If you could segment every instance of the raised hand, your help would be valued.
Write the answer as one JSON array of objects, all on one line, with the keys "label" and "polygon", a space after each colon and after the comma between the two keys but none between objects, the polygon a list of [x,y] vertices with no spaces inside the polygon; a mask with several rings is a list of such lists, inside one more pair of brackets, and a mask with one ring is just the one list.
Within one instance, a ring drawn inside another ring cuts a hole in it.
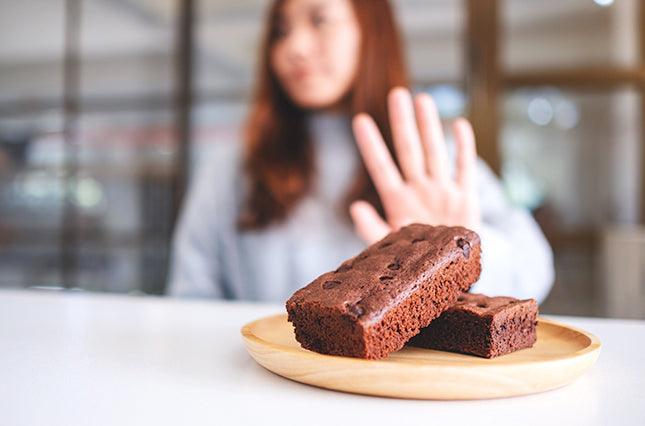
[{"label": "raised hand", "polygon": [[369,244],[379,240],[390,232],[411,223],[424,223],[434,225],[460,225],[475,230],[480,227],[481,216],[476,189],[476,152],[474,135],[470,123],[462,118],[456,120],[453,125],[456,144],[456,174],[454,179],[450,177],[447,149],[437,109],[431,97],[425,94],[417,95],[413,104],[409,90],[395,87],[388,96],[389,117],[393,135],[396,155],[399,161],[400,171],[387,148],[373,119],[366,114],[358,114],[353,121],[353,130],[360,152],[383,205],[386,218],[381,218],[374,207],[365,201],[355,201],[350,207],[350,212],[359,236]]}]

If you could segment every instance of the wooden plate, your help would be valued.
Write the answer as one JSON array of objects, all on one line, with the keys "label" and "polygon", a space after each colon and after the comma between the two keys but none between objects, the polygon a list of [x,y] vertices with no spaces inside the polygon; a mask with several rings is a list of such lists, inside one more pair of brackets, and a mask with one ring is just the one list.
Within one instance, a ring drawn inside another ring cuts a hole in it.
[{"label": "wooden plate", "polygon": [[439,351],[408,347],[392,354],[386,359],[377,361],[325,355],[302,349],[295,339],[292,325],[286,321],[286,315],[276,315],[259,319],[244,326],[241,330],[248,352],[260,365],[277,374],[295,381],[324,388],[361,394],[400,398],[423,399],[478,399],[504,397],[536,393],[564,386],[578,377],[593,365],[599,355],[601,344],[598,338],[584,331],[542,318],[538,318],[537,341],[533,348],[521,350],[511,354],[491,359]]}]

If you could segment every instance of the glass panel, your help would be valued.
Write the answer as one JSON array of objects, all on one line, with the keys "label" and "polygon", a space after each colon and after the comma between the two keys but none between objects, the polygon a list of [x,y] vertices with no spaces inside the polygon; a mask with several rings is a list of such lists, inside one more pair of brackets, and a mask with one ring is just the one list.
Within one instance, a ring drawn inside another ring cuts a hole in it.
[{"label": "glass panel", "polygon": [[63,123],[62,98],[65,2],[61,0],[46,1],[29,0],[18,2],[4,2],[0,16],[0,156],[0,268],[3,272],[0,286],[77,286],[88,290],[161,292],[165,283],[171,226],[175,149],[174,115],[171,111],[174,72],[173,53],[175,44],[176,0],[138,0],[123,2],[81,2],[80,59],[81,114],[78,120],[78,140],[72,155],[79,161],[75,176],[65,162],[68,152],[62,133]]},{"label": "glass panel", "polygon": [[175,44],[174,26],[176,21],[176,6],[179,2],[170,0],[156,1],[138,0],[134,1],[102,2],[90,1],[82,4],[81,42],[81,93],[83,98],[102,97],[129,99],[145,96],[158,99],[162,96],[169,104],[173,88],[173,52]]},{"label": "glass panel", "polygon": [[636,92],[628,89],[611,92],[573,92],[549,88],[518,90],[510,93],[505,99],[504,108],[505,119],[502,136],[503,170],[508,189],[516,201],[532,208],[540,207],[549,211],[556,232],[568,232],[596,228],[609,223],[636,223],[638,218],[638,148],[640,136],[639,97]]},{"label": "glass panel", "polygon": [[616,269],[617,265],[605,263],[603,247],[598,244],[600,236],[611,235],[616,223],[635,228],[638,221],[639,179],[640,173],[639,158],[641,135],[640,96],[635,90],[626,89],[604,92],[579,92],[560,90],[552,88],[518,90],[508,93],[504,101],[504,118],[502,136],[503,177],[506,188],[515,202],[533,209],[553,245],[556,257],[557,281],[545,310],[564,313],[601,314],[606,301],[594,298],[594,292],[599,288],[620,287],[626,283],[610,282],[603,278],[602,268]]},{"label": "glass panel", "polygon": [[80,262],[79,287],[108,291],[129,291],[138,290],[160,292],[165,282],[166,261],[172,222],[172,182],[174,170],[174,136],[171,112],[85,113],[80,120],[80,145],[79,154],[80,170],[75,188],[74,199],[79,217]]},{"label": "glass panel", "polygon": [[465,3],[461,1],[445,0],[399,0],[394,2],[396,14],[403,32],[407,59],[413,86],[418,92],[424,91],[433,96],[442,118],[447,119],[454,118],[465,114],[466,100],[463,88],[465,77],[464,49],[465,15]]},{"label": "glass panel", "polygon": [[0,286],[59,286],[61,281],[58,265],[62,254],[60,245],[64,200],[64,174],[61,168],[62,132],[62,116],[58,111],[50,112],[18,118],[0,118],[0,268],[3,272],[0,281]]},{"label": "glass panel", "polygon": [[4,115],[11,114],[28,107],[32,108],[36,106],[50,108],[58,106],[62,95],[63,75],[62,71],[64,44],[64,0],[26,0],[17,2],[1,1],[0,26],[0,68],[0,114]]},{"label": "glass panel", "polygon": [[500,3],[502,24],[501,51],[504,71],[512,71],[542,69],[559,69],[580,66],[627,65],[636,65],[638,57],[638,43],[637,0],[543,0],[538,2],[527,0],[504,0]]},{"label": "glass panel", "polygon": [[[262,0],[234,1],[200,0],[197,4],[198,9],[195,32],[196,36],[196,65],[195,82],[199,96],[193,112],[194,136],[191,152],[191,164],[195,165],[199,159],[207,158],[215,143],[240,143],[241,131],[248,109],[248,99],[253,88],[260,37],[260,32],[264,23],[264,14],[269,3]],[[191,173],[197,168],[192,166]]]},{"label": "glass panel", "polygon": [[197,22],[195,30],[197,55],[196,59],[197,71],[195,75],[197,91],[203,96],[244,98],[252,87],[260,33],[264,19],[264,12],[269,3],[262,0],[233,1],[201,0],[198,4]]},{"label": "glass panel", "polygon": [[415,84],[440,83],[461,83],[464,78],[465,66],[464,62],[463,39],[465,28],[465,9],[463,1],[445,0],[396,0],[394,4],[396,14],[404,34],[407,61],[410,67],[412,80]]}]

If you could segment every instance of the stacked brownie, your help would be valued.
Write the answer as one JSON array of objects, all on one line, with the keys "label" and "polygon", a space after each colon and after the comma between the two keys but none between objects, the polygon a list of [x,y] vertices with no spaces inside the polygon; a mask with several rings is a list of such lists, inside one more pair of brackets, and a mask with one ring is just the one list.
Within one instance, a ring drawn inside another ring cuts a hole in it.
[{"label": "stacked brownie", "polygon": [[405,343],[455,302],[462,292],[467,291],[480,275],[480,242],[477,233],[462,227],[432,226],[413,224],[392,233],[345,262],[336,270],[322,275],[305,287],[297,291],[286,303],[289,321],[294,325],[296,338],[304,348],[321,353],[373,359],[382,358],[403,347]]},{"label": "stacked brownie", "polygon": [[459,297],[457,303],[446,310],[443,314],[410,340],[409,344],[418,347],[470,354],[488,358],[504,355],[520,349],[532,347],[536,340],[536,331],[538,307],[535,299],[520,300],[510,297],[490,297],[479,294],[470,294],[466,293]]},{"label": "stacked brownie", "polygon": [[[454,307],[467,305],[464,294],[480,276],[480,240],[476,233],[466,228],[412,224],[390,234],[354,257],[342,263],[336,270],[323,274],[305,287],[295,292],[286,304],[289,321],[293,323],[297,341],[305,348],[319,353],[373,359],[382,358],[401,348],[412,338],[423,333],[412,342],[421,346],[447,350],[458,350],[483,356],[496,356],[514,349],[519,344],[527,344],[531,336],[518,340],[512,337],[497,338],[492,345],[487,343],[486,333],[501,330],[501,324],[518,310],[506,310],[500,300],[489,302],[491,309],[485,312],[480,309],[475,314],[481,317],[481,326],[467,336],[450,331],[460,327],[470,330],[472,322],[452,326],[455,315],[444,316]],[[513,326],[504,336],[512,335],[517,328]],[[465,315],[456,317],[458,322],[471,317]],[[455,341],[453,346],[448,345],[451,337]],[[470,349],[481,342],[481,348]],[[436,321],[443,326],[433,327]]]}]

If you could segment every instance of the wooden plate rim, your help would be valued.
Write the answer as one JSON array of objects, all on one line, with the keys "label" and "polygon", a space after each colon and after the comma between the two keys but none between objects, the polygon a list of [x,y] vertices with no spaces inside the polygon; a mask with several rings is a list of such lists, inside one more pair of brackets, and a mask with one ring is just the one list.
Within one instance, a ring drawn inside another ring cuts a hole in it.
[{"label": "wooden plate rim", "polygon": [[[384,363],[388,359],[374,360],[321,354],[301,348],[295,348],[271,342],[261,338],[254,334],[251,330],[257,323],[280,317],[286,319],[286,314],[282,313],[267,316],[257,319],[244,325],[240,330],[244,339],[283,352],[287,352],[301,356],[305,356],[309,358],[316,358],[323,357],[329,360],[337,359],[341,359],[345,362],[353,362],[362,364],[368,361],[370,364],[379,363]],[[584,356],[599,350],[602,345],[600,340],[594,335],[582,329],[538,316],[538,322],[549,325],[574,331],[588,338],[591,342],[586,347],[570,354],[556,357],[552,359],[544,360],[523,360],[513,361],[513,365],[559,362],[565,360]],[[475,367],[480,368],[486,364],[469,364],[459,365],[459,368]],[[428,360],[428,366],[440,365],[441,363]],[[489,359],[477,357],[477,359],[485,361],[499,359],[495,358]],[[490,364],[489,367],[498,367],[498,364]]]}]

